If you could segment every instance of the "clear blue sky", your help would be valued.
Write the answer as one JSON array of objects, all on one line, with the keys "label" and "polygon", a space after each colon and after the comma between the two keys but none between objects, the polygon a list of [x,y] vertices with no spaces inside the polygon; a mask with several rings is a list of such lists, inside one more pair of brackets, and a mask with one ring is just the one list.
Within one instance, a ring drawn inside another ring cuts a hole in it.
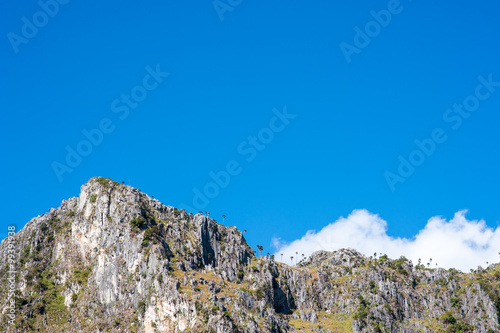
[{"label": "clear blue sky", "polygon": [[[290,242],[311,229],[318,229],[358,208],[366,208],[389,222],[389,235],[411,237],[423,227],[430,216],[442,215],[449,219],[459,209],[469,209],[469,218],[483,219],[494,228],[500,219],[499,191],[500,87],[479,87],[480,96],[484,97],[458,126],[457,113],[445,113],[477,92],[478,76],[500,82],[500,3],[494,0],[440,4],[428,1],[401,1],[399,5],[386,1],[232,1],[233,7],[225,0],[219,2],[219,14],[211,1],[150,1],[143,3],[128,1],[74,1],[45,8],[51,15],[43,14],[37,1],[3,1],[0,5],[0,61],[1,157],[2,218],[0,232],[4,238],[10,223],[20,228],[33,217],[59,205],[63,199],[78,195],[80,186],[95,175],[129,183],[167,204],[181,208],[193,207],[193,188],[203,189],[212,180],[208,173],[223,170],[234,160],[240,173],[230,176],[230,182],[204,207],[215,219],[226,213],[226,222],[245,230],[250,245],[262,244],[266,253],[274,236]],[[441,128],[447,137],[410,176],[390,187],[386,180],[386,171],[397,175],[400,155],[407,159],[417,147],[414,141],[428,139],[435,128]],[[87,149],[84,132],[101,126],[109,131],[70,172],[55,173],[54,162],[66,165],[67,147]],[[274,118],[273,108],[282,111],[285,105],[288,113],[297,116],[285,126]],[[248,137],[260,134],[267,141],[262,152],[253,147]],[[378,11],[392,9],[390,22],[382,13],[376,25],[370,11]],[[361,46],[346,59],[340,45],[353,47]],[[355,27],[372,35],[369,42],[356,35]],[[277,133],[268,131],[271,120]],[[135,93],[137,103],[126,97]],[[149,72],[159,71],[155,79]]]}]

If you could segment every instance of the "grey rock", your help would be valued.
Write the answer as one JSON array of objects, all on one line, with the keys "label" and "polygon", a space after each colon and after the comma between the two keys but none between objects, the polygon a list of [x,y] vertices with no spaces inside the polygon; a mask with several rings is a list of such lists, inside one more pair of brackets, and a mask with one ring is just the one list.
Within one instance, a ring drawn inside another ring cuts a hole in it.
[{"label": "grey rock", "polygon": [[500,332],[498,312],[500,305],[500,267],[497,263],[467,274],[454,270],[430,269],[415,266],[406,259],[368,258],[352,249],[345,249],[333,252],[318,251],[294,267],[279,263],[267,257],[256,258],[239,229],[220,225],[214,220],[200,214],[194,215],[163,204],[136,189],[102,178],[94,178],[82,186],[79,197],[63,201],[59,207],[32,219],[25,227],[0,245],[0,270],[3,281],[0,287],[2,295],[9,294],[9,242],[13,239],[14,264],[17,270],[13,277],[17,300],[14,324],[8,324],[7,297],[3,298],[0,327],[5,332],[241,332],[299,332],[303,329],[313,332],[373,332],[379,329],[384,332],[432,332],[437,328],[445,329],[474,328],[474,332]]}]

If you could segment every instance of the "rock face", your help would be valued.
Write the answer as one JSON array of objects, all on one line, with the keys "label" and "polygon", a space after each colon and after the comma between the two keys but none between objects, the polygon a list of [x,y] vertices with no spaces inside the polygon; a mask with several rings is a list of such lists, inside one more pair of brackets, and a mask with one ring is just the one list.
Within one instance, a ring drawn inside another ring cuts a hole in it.
[{"label": "rock face", "polygon": [[[351,249],[332,252],[317,252],[294,267],[276,262],[270,257],[256,258],[241,233],[234,227],[226,227],[203,215],[193,215],[161,203],[135,189],[104,178],[94,178],[82,186],[79,197],[63,201],[61,206],[31,220],[22,230],[2,242],[0,249],[1,295],[8,295],[11,281],[15,294],[15,314],[10,317],[9,298],[1,297],[0,329],[5,332],[270,332],[499,332],[500,290],[500,265],[492,265],[488,269],[466,274],[454,270],[432,269],[416,266],[406,259],[368,258]],[[15,272],[10,280],[8,255],[14,253]]]}]

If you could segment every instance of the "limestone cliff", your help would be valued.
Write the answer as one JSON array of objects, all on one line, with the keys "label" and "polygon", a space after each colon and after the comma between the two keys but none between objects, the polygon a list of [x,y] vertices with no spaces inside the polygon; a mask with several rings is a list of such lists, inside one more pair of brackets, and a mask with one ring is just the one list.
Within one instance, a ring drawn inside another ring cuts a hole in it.
[{"label": "limestone cliff", "polygon": [[[500,265],[491,265],[488,269],[465,274],[455,270],[431,269],[414,265],[404,258],[392,260],[384,256],[377,259],[366,257],[350,249],[333,252],[317,252],[294,267],[277,262],[269,257],[256,258],[239,230],[234,227],[226,227],[203,215],[194,215],[163,204],[134,188],[103,178],[94,178],[82,186],[79,197],[63,201],[61,206],[33,219],[11,238],[14,247],[16,271],[15,278],[16,301],[14,325],[9,325],[8,299],[2,297],[1,330],[7,332],[293,332],[499,332],[500,288]],[[8,243],[5,239],[0,248],[1,295],[8,294]]]}]

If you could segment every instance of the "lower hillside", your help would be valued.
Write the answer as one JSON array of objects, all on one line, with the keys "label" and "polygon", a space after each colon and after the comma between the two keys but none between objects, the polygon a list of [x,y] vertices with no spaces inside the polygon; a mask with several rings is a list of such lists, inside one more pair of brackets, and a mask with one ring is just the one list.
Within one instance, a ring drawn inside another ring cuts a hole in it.
[{"label": "lower hillside", "polygon": [[201,214],[193,215],[161,203],[135,189],[104,178],[94,178],[82,186],[80,196],[63,202],[61,206],[33,219],[20,231],[12,237],[15,271],[13,279],[9,280],[9,240],[5,240],[0,247],[1,294],[8,295],[11,281],[15,284],[15,313],[11,317],[7,297],[3,297],[0,327],[5,332],[326,332],[499,332],[500,294],[500,265],[471,273],[415,266],[404,258],[393,260],[386,257],[371,258],[349,249],[332,252],[317,252],[293,267],[277,262],[271,257],[255,257],[240,231],[233,227],[224,226]]}]

